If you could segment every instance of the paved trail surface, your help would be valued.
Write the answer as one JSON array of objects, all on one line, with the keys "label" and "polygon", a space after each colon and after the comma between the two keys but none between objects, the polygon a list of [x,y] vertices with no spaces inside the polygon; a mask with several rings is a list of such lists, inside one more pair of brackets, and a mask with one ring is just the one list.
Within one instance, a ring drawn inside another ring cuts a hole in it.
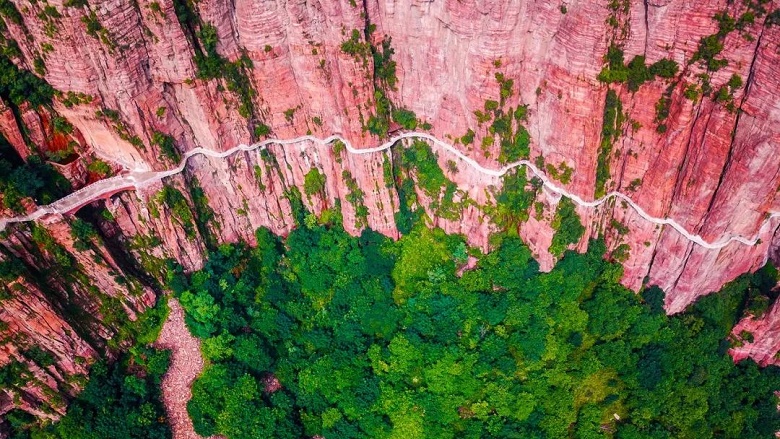
[{"label": "paved trail surface", "polygon": [[205,155],[210,157],[225,158],[239,151],[249,151],[263,149],[272,144],[285,146],[298,144],[307,141],[324,145],[339,141],[344,143],[348,152],[352,154],[374,154],[391,148],[401,140],[413,138],[427,140],[440,149],[445,150],[454,155],[482,174],[499,177],[517,167],[524,166],[543,182],[544,186],[553,192],[570,199],[579,206],[596,207],[614,198],[624,201],[644,219],[654,224],[669,226],[690,241],[707,249],[720,249],[734,242],[750,246],[755,245],[765,228],[770,227],[775,218],[780,218],[780,212],[770,212],[754,237],[749,237],[730,234],[712,242],[705,241],[700,235],[691,233],[673,219],[655,217],[649,214],[626,195],[613,191],[596,200],[588,201],[558,185],[552,181],[528,159],[509,164],[499,169],[486,168],[451,145],[427,133],[409,132],[391,138],[388,142],[372,148],[355,149],[349,141],[336,134],[323,139],[308,135],[290,139],[269,139],[250,145],[239,145],[227,151],[217,152],[199,147],[187,152],[178,166],[170,170],[157,172],[135,169],[124,175],[108,178],[89,185],[59,200],[40,208],[31,214],[10,218],[0,218],[0,231],[9,223],[32,221],[49,214],[71,212],[91,202],[120,191],[137,189],[148,184],[179,173],[183,171],[189,158],[195,155]]}]

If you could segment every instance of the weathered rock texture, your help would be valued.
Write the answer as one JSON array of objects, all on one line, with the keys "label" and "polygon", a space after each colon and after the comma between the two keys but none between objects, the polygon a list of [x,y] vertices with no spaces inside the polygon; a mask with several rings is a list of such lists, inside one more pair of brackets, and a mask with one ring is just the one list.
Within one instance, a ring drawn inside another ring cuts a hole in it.
[{"label": "weathered rock texture", "polygon": [[[500,142],[480,148],[490,123],[478,124],[474,110],[484,110],[485,100],[501,100],[496,72],[515,82],[506,106],[527,104],[532,160],[541,155],[546,163],[574,169],[566,188],[588,200],[594,198],[607,86],[597,80],[610,42],[624,47],[626,62],[636,55],[645,55],[648,64],[669,57],[681,66],[674,80],[651,80],[634,92],[614,83],[627,120],[607,160],[611,171],[605,189],[627,193],[652,216],[672,218],[710,242],[731,235],[755,236],[767,213],[780,210],[780,54],[780,29],[764,13],[724,37],[721,57],[729,64],[709,75],[711,95],[692,99],[683,96],[689,84],[702,84],[703,65],[692,60],[702,38],[718,31],[713,15],[723,11],[738,19],[747,11],[743,2],[705,0],[697,2],[625,1],[612,11],[605,2],[570,1],[566,3],[492,0],[379,1],[319,0],[311,1],[207,0],[193,5],[202,23],[179,24],[172,0],[114,0],[90,3],[87,7],[65,7],[60,0],[48,2],[61,12],[52,35],[38,16],[43,5],[13,0],[23,16],[23,26],[6,19],[5,37],[16,39],[23,55],[14,62],[30,70],[36,55],[45,54],[46,80],[62,94],[51,109],[77,128],[82,157],[100,157],[118,168],[163,169],[173,167],[154,138],[155,131],[172,137],[179,152],[198,146],[218,150],[257,140],[261,123],[270,127],[270,135],[284,139],[310,132],[323,137],[338,132],[359,146],[379,143],[361,127],[375,111],[377,84],[370,54],[362,59],[341,51],[352,30],[375,29],[371,38],[377,48],[387,35],[395,52],[397,85],[383,90],[396,107],[405,107],[432,125],[431,132],[441,138],[459,139],[470,128],[476,132],[475,142],[461,150],[486,166],[499,168]],[[324,192],[302,199],[315,214],[340,202],[346,228],[354,232],[367,225],[391,236],[399,236],[393,217],[400,203],[395,188],[383,180],[383,165],[390,153],[355,156],[304,143],[300,148],[269,147],[271,154],[241,153],[226,160],[195,157],[185,172],[164,183],[179,190],[185,202],[178,210],[163,200],[162,185],[116,196],[104,204],[115,221],[96,221],[108,242],[127,244],[146,270],[158,276],[169,256],[191,270],[201,266],[210,235],[221,241],[253,241],[253,230],[262,225],[282,234],[294,227],[287,191],[295,185],[304,194],[304,175],[315,166],[327,176]],[[634,289],[654,283],[666,290],[667,311],[678,312],[702,294],[712,292],[741,273],[758,268],[779,251],[778,220],[762,229],[758,246],[732,244],[720,250],[703,249],[672,230],[649,223],[619,202],[596,209],[577,209],[589,232],[576,248],[585,249],[587,237],[606,236],[610,249],[629,246],[623,283]],[[490,187],[502,184],[456,162],[457,172],[445,172],[472,201],[457,221],[433,215],[432,224],[466,235],[471,243],[485,247],[494,226],[478,206],[493,203]],[[232,62],[244,57],[246,77],[255,93],[249,114],[240,110],[242,93],[222,79],[204,79],[194,58],[206,51],[196,35],[210,24],[218,38],[216,53]],[[539,194],[545,210],[520,226],[520,233],[547,269],[555,262],[549,252],[556,198]],[[123,267],[90,263],[90,257],[81,257],[86,281],[121,299],[129,311],[142,302],[113,280]],[[0,129],[24,158],[46,141],[23,138],[18,126],[35,122],[28,111],[13,113],[7,102],[0,107]],[[755,334],[757,343],[777,329],[780,312],[769,312]],[[670,101],[665,133],[657,131],[656,105],[664,92]],[[349,201],[350,176],[364,195],[365,221]],[[736,73],[744,80],[725,101],[712,98]],[[58,319],[43,302],[28,311],[36,320]],[[71,217],[57,217],[40,226],[53,230],[66,229]],[[93,13],[103,30],[90,35],[82,18]],[[74,106],[63,105],[68,92],[90,96]],[[16,249],[29,267],[38,266],[35,254]],[[69,345],[88,357],[95,353],[76,339]],[[200,228],[181,210],[198,211]],[[438,159],[443,170],[452,158],[442,153]],[[107,109],[117,111],[113,119],[95,112]],[[6,250],[18,247],[10,237],[2,243]],[[755,350],[747,353],[767,363],[766,355]],[[776,0],[765,5],[767,13],[780,7]],[[62,369],[74,370],[65,359],[57,357]],[[3,321],[17,318],[4,309]]]},{"label": "weathered rock texture", "polygon": [[138,313],[154,303],[155,293],[132,275],[133,266],[119,263],[98,238],[94,238],[88,249],[76,250],[68,222],[56,221],[35,227],[21,226],[4,233],[0,256],[3,266],[3,283],[0,287],[0,338],[0,368],[9,368],[10,372],[0,386],[0,415],[16,407],[41,417],[53,419],[64,413],[68,398],[76,395],[86,381],[89,366],[101,355],[112,356],[126,339],[129,321],[135,319]]},{"label": "weathered rock texture", "polygon": [[[742,320],[733,330],[733,334],[741,338],[748,333],[753,335],[753,341],[744,340],[742,345],[731,349],[730,353],[735,360],[741,360],[750,357],[763,366],[771,364],[778,364],[777,353],[780,349],[780,327],[777,323],[780,319],[780,307],[776,301],[765,315],[758,319],[750,316]],[[754,335],[761,335],[757,340]]]}]

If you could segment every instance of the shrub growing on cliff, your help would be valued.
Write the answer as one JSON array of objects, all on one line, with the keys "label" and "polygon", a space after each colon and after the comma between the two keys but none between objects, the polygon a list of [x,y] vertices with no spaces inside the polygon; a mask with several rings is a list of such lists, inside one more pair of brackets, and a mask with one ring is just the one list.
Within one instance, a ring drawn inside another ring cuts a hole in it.
[{"label": "shrub growing on cliff", "polygon": [[71,236],[74,240],[74,249],[81,251],[86,251],[92,247],[92,239],[97,238],[97,233],[91,224],[77,217],[71,224]]},{"label": "shrub growing on cliff", "polygon": [[248,75],[248,70],[252,68],[252,61],[245,52],[238,59],[232,62],[228,61],[217,52],[219,39],[216,28],[210,23],[203,21],[190,0],[174,0],[173,5],[179,22],[185,34],[192,44],[195,53],[194,60],[198,70],[198,78],[208,80],[223,79],[228,90],[234,93],[238,99],[238,111],[241,116],[252,121],[255,113],[253,100],[257,93]]},{"label": "shrub growing on cliff", "polygon": [[675,61],[668,59],[664,58],[652,64],[649,69],[650,73],[656,76],[664,78],[669,79],[673,78],[678,73],[679,69],[679,65]]},{"label": "shrub growing on cliff", "polygon": [[429,196],[437,199],[441,191],[449,182],[439,165],[435,154],[427,143],[423,141],[415,139],[411,145],[403,150],[401,165],[414,171],[419,187]]},{"label": "shrub growing on cliff", "polygon": [[220,78],[223,74],[223,67],[226,61],[217,53],[217,49],[218,38],[216,28],[212,25],[208,23],[203,23],[196,35],[202,47],[202,54],[196,54],[195,60],[198,67],[198,76],[205,79]]},{"label": "shrub growing on cliff", "polygon": [[176,188],[169,186],[164,186],[162,190],[155,195],[155,200],[163,203],[170,209],[173,214],[172,216],[177,220],[184,230],[187,236],[191,238],[195,237],[195,228],[193,212],[183,194]]},{"label": "shrub growing on cliff", "polygon": [[22,25],[23,21],[23,17],[12,1],[8,0],[0,0],[0,15],[8,19],[12,22],[17,25]]},{"label": "shrub growing on cliff", "polygon": [[664,58],[654,63],[648,67],[645,62],[645,57],[641,55],[636,56],[625,66],[623,62],[623,51],[617,46],[611,45],[605,58],[607,64],[598,75],[599,80],[606,83],[626,83],[629,90],[633,92],[638,91],[639,87],[646,82],[654,79],[656,76],[667,79],[671,79],[677,74],[679,67],[675,61]]},{"label": "shrub growing on cliff", "polygon": [[691,62],[702,61],[709,71],[716,71],[728,64],[728,60],[714,58],[721,53],[724,47],[722,39],[724,38],[718,34],[707,36],[701,39],[697,51],[691,56]]},{"label": "shrub growing on cliff", "polygon": [[304,182],[304,191],[306,195],[310,197],[317,194],[321,194],[325,190],[326,179],[325,174],[321,173],[318,168],[313,168],[305,175]]},{"label": "shrub growing on cliff", "polygon": [[29,156],[26,164],[20,160],[14,162],[10,161],[18,157],[3,137],[0,137],[0,152],[7,158],[0,158],[0,189],[3,195],[3,204],[8,208],[19,212],[22,208],[21,201],[22,197],[31,197],[40,204],[47,204],[66,194],[71,189],[68,181],[50,165],[44,162],[37,156]]},{"label": "shrub growing on cliff", "polygon": [[501,153],[499,159],[500,163],[512,163],[529,156],[530,152],[530,134],[524,126],[519,125],[516,133],[515,133],[512,141],[506,140],[501,140]]},{"label": "shrub growing on cliff", "polygon": [[727,83],[727,84],[732,93],[733,92],[743,86],[743,81],[741,76],[735,73],[736,74],[732,74],[732,75]]},{"label": "shrub growing on cliff", "polygon": [[172,136],[163,133],[155,130],[152,135],[152,144],[157,145],[160,149],[160,160],[166,158],[173,163],[177,164],[181,159],[180,155],[175,145],[175,141]]},{"label": "shrub growing on cliff", "polygon": [[560,201],[551,226],[556,231],[549,248],[549,252],[556,256],[560,256],[570,244],[577,244],[585,231],[585,227],[583,226],[577,213],[576,212],[574,203],[569,199],[564,197]]},{"label": "shrub growing on cliff", "polygon": [[416,115],[413,111],[403,109],[397,109],[392,112],[392,117],[394,121],[400,125],[405,129],[410,130],[416,130],[418,123]]},{"label": "shrub growing on cliff", "polygon": [[622,114],[622,102],[617,94],[614,90],[610,89],[606,92],[602,126],[602,138],[597,160],[596,181],[596,188],[595,193],[596,197],[602,197],[605,193],[606,182],[610,177],[610,167],[609,162],[614,142],[621,136],[625,116]]},{"label": "shrub growing on cliff", "polygon": [[26,365],[13,358],[10,362],[0,367],[0,390],[9,390],[13,391],[13,389],[27,385],[28,380],[33,376]]},{"label": "shrub growing on cliff", "polygon": [[474,142],[475,132],[470,128],[469,128],[466,133],[460,138],[461,142],[465,145],[470,145]]},{"label": "shrub growing on cliff", "polygon": [[63,4],[63,6],[68,7],[84,7],[88,6],[88,1],[86,0],[66,0]]},{"label": "shrub growing on cliff", "polygon": [[525,168],[521,167],[514,170],[504,175],[502,190],[496,197],[496,206],[494,211],[489,213],[493,221],[501,230],[510,235],[516,236],[520,224],[528,220],[530,207],[534,200],[536,195],[536,188],[530,187]]},{"label": "shrub growing on cliff", "polygon": [[396,73],[396,62],[391,58],[395,51],[391,46],[391,38],[386,36],[381,43],[381,48],[371,47],[374,65],[374,78],[391,90],[395,90],[397,80]]},{"label": "shrub growing on cliff", "polygon": [[350,38],[345,41],[341,44],[341,50],[345,53],[357,57],[367,57],[370,53],[370,47],[369,43],[363,41],[359,29],[353,29],[350,34]]},{"label": "shrub growing on cliff", "polygon": [[365,129],[374,135],[382,137],[386,135],[389,128],[389,124],[386,118],[376,115],[371,115],[368,120]]},{"label": "shrub growing on cliff", "polygon": [[265,137],[271,133],[271,130],[269,126],[264,123],[258,123],[255,127],[254,132],[255,136],[259,138]]},{"label": "shrub growing on cliff", "polygon": [[109,164],[104,161],[99,159],[95,159],[87,165],[87,170],[92,173],[96,174],[101,177],[107,177],[111,172],[111,168]]},{"label": "shrub growing on cliff", "polygon": [[85,24],[87,34],[97,39],[100,35],[100,32],[104,29],[102,25],[98,19],[94,11],[91,11],[89,14],[81,17],[81,21]]},{"label": "shrub growing on cliff", "polygon": [[776,25],[780,25],[780,9],[776,9],[767,15],[765,22],[766,27],[771,27]]}]

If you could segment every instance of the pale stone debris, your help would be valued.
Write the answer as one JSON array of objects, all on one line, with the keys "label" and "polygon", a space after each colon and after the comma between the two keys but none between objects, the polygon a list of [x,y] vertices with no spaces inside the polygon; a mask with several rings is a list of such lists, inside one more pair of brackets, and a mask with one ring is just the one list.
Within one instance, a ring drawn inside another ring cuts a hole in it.
[{"label": "pale stone debris", "polygon": [[[169,368],[162,380],[162,397],[174,439],[204,439],[194,431],[193,424],[187,413],[187,404],[192,395],[191,386],[204,367],[204,362],[200,350],[200,340],[191,335],[186,326],[184,319],[184,312],[178,301],[174,298],[170,298],[168,304],[170,311],[154,347],[171,351],[171,360]],[[218,435],[208,439],[221,439]]]}]

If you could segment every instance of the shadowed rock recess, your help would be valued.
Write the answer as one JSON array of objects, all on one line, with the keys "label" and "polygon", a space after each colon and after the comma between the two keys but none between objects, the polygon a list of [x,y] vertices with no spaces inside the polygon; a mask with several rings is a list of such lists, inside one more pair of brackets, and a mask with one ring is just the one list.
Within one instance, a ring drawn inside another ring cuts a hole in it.
[{"label": "shadowed rock recess", "polygon": [[[370,228],[396,239],[409,230],[403,214],[416,207],[426,210],[428,224],[465,237],[469,244],[487,250],[496,231],[520,235],[543,270],[550,270],[566,248],[586,252],[590,238],[604,238],[608,258],[623,265],[622,284],[636,291],[655,284],[665,292],[665,311],[675,313],[741,275],[780,260],[780,2],[669,1],[537,2],[518,0],[354,1],[344,0],[294,1],[78,0],[39,2],[0,0],[0,198],[0,219],[32,216],[35,221],[8,224],[0,236],[0,368],[24,371],[24,379],[0,383],[0,415],[17,408],[44,419],[57,419],[84,385],[89,366],[102,357],[114,358],[142,332],[136,316],[154,304],[176,263],[189,273],[202,267],[209,251],[222,243],[256,243],[255,230],[262,226],[284,236],[295,227],[294,204],[300,202],[315,215],[339,207],[349,234]],[[731,351],[734,358],[754,357],[761,365],[774,364],[780,344],[780,308],[770,302],[737,324],[734,334],[752,333]],[[158,180],[153,172],[175,169],[187,152],[200,148],[217,153],[269,139],[294,139],[306,135],[334,140],[328,144],[310,140],[231,154],[192,155],[180,173]],[[101,199],[67,212],[38,209],[96,182],[116,190],[100,191]],[[348,149],[376,147],[403,133],[424,133],[431,137],[402,139],[397,147],[358,155]],[[524,159],[547,181],[543,182],[524,166],[501,177],[479,169],[500,170]],[[585,230],[571,240],[565,227],[578,217]],[[615,192],[636,204],[614,196],[593,208],[569,199],[595,201]],[[673,220],[686,234],[648,218]],[[458,155],[430,139],[452,146]]]}]

